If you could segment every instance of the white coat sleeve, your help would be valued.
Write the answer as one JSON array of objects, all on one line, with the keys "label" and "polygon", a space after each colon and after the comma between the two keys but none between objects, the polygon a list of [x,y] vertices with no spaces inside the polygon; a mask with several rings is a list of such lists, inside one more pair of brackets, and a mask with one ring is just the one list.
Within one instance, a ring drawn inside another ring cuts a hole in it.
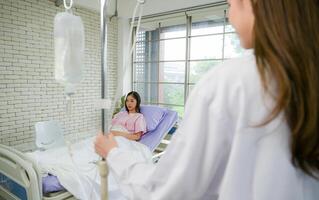
[{"label": "white coat sleeve", "polygon": [[223,95],[216,95],[219,89],[207,85],[209,78],[205,80],[201,81],[193,92],[187,104],[185,112],[185,117],[164,154],[157,164],[145,163],[133,159],[129,152],[117,148],[112,150],[108,156],[107,160],[111,169],[118,179],[122,190],[125,196],[129,199],[143,199],[147,200],[168,199],[218,199],[218,190],[226,167],[231,144],[231,135],[234,127],[228,122],[229,118],[228,112],[223,106]]}]

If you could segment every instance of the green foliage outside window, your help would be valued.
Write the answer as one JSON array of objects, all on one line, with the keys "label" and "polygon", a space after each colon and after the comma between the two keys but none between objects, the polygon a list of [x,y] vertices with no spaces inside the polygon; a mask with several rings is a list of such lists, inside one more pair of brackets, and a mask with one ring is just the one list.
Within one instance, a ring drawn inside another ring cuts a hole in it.
[{"label": "green foliage outside window", "polygon": [[120,111],[125,105],[125,99],[126,95],[124,95],[116,102],[113,114],[112,113],[112,117],[114,117],[114,115],[118,113],[119,111],[120,113]]}]

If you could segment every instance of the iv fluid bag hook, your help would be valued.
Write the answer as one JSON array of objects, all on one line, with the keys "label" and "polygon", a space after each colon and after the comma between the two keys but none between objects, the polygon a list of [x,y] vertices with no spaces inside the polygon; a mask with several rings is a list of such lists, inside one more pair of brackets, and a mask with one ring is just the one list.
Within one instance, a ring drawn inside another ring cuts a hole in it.
[{"label": "iv fluid bag hook", "polygon": [[70,4],[71,5],[67,6],[66,0],[63,0],[64,6],[66,10],[70,10],[71,9],[73,4],[73,0],[70,0]]}]

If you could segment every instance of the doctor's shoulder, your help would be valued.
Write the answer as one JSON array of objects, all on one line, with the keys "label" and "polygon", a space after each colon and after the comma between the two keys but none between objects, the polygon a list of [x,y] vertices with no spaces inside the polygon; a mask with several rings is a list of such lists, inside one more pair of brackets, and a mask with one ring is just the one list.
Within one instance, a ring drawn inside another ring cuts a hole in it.
[{"label": "doctor's shoulder", "polygon": [[196,96],[213,96],[222,89],[224,92],[228,92],[224,90],[230,90],[233,88],[238,87],[239,83],[240,85],[253,86],[260,85],[260,80],[254,54],[249,54],[244,56],[227,60],[215,66],[204,75],[196,85],[192,92],[192,93],[196,93]]}]

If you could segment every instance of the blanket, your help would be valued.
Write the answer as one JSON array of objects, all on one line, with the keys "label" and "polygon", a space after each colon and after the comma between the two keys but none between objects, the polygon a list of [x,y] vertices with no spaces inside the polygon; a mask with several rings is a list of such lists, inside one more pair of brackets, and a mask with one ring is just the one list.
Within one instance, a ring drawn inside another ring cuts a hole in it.
[{"label": "blanket", "polygon": [[[100,159],[94,150],[94,137],[63,147],[56,148],[43,151],[36,151],[31,153],[27,153],[27,157],[34,160],[39,167],[43,175],[51,174],[58,177],[58,179],[61,185],[78,199],[85,200],[100,199],[100,178],[96,162]],[[132,151],[137,160],[145,160],[145,162],[151,162],[152,154],[148,148],[144,145],[135,141],[131,141],[123,137],[115,137],[120,149],[121,148]],[[109,171],[108,182],[109,200],[122,200],[126,198],[121,194],[120,189],[116,180]]]}]

